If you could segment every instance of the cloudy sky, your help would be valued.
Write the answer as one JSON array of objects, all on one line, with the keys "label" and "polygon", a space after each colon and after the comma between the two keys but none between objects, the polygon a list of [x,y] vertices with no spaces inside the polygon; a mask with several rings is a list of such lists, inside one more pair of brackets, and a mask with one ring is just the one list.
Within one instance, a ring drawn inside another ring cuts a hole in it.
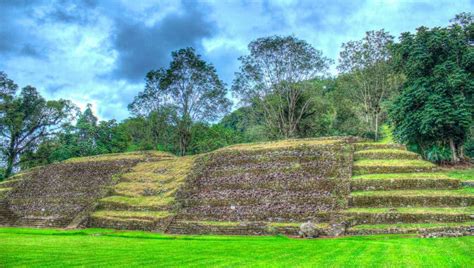
[{"label": "cloudy sky", "polygon": [[365,31],[383,28],[397,37],[401,32],[412,31],[422,25],[430,27],[447,25],[456,13],[474,10],[474,0],[427,0],[421,1],[399,0],[359,0],[256,1],[251,0],[233,1],[222,0],[212,1],[191,1],[137,0],[133,1],[105,0],[60,0],[56,1],[0,0],[0,70],[5,72],[21,86],[32,85],[38,88],[44,96],[51,99],[64,98],[71,100],[81,107],[90,102],[101,119],[123,119],[128,116],[127,105],[143,87],[144,77],[147,71],[168,65],[171,51],[191,45],[208,61],[215,65],[221,78],[229,85],[238,66],[238,57],[247,53],[247,44],[255,38],[272,35],[293,35],[307,41],[332,59],[337,60],[341,43],[362,38]]}]

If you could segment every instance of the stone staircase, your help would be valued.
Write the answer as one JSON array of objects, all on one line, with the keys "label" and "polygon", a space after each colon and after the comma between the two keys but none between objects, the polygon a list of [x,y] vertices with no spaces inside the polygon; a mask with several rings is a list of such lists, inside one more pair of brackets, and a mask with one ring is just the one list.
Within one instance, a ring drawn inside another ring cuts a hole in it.
[{"label": "stone staircase", "polygon": [[346,234],[358,235],[363,234],[411,233],[441,232],[471,234],[474,226],[474,188],[463,186],[460,180],[451,178],[442,173],[438,172],[436,166],[423,160],[417,155],[407,151],[403,146],[392,144],[362,143],[355,143],[353,176],[351,183],[351,194],[349,200],[349,207],[342,212],[349,220],[350,225]]},{"label": "stone staircase", "polygon": [[182,185],[192,166],[193,162],[193,157],[184,157],[180,158],[167,154],[163,154],[162,156],[146,162],[140,163],[128,172],[121,175],[117,184],[112,187],[110,195],[98,201],[97,210],[91,214],[89,221],[88,226],[93,227],[124,229],[134,229],[160,232],[164,232],[168,227],[174,218],[174,196],[178,188]]}]

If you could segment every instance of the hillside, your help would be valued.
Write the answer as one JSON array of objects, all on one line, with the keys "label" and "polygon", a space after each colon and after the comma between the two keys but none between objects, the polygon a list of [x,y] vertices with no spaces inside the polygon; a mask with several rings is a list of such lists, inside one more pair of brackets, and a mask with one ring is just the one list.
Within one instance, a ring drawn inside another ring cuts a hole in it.
[{"label": "hillside", "polygon": [[399,145],[363,142],[356,138],[329,137],[318,139],[309,139],[235,145],[204,154],[190,157],[180,157],[158,152],[141,152],[72,159],[65,162],[31,170],[0,184],[0,224],[14,226],[63,227],[103,227],[121,229],[134,229],[183,234],[278,234],[297,235],[301,222],[314,221],[321,233],[326,235],[355,234],[448,232],[467,233],[472,232],[474,208],[474,190],[467,181],[474,178],[454,178]]}]

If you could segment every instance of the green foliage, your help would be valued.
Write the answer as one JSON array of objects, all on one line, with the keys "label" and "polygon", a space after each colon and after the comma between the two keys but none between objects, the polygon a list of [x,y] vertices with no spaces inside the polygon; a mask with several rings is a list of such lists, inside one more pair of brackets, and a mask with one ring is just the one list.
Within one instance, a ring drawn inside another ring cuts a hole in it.
[{"label": "green foliage", "polygon": [[331,60],[323,56],[321,51],[317,50],[305,41],[291,36],[272,36],[254,40],[248,46],[250,54],[239,58],[241,65],[232,86],[232,90],[245,103],[253,107],[257,113],[261,114],[262,122],[272,138],[286,138],[298,136],[298,129],[303,129],[302,120],[315,113],[314,109],[316,99],[309,93],[313,89],[307,81],[314,79],[320,74],[327,70]]},{"label": "green foliage", "polygon": [[343,44],[338,68],[341,73],[345,74],[351,85],[354,89],[350,92],[353,98],[357,100],[361,105],[361,115],[366,124],[365,137],[372,138],[377,142],[379,138],[379,129],[384,121],[385,115],[384,103],[394,96],[403,79],[402,75],[394,71],[391,64],[392,57],[389,49],[393,42],[393,36],[383,30],[366,32],[366,36],[361,40],[348,42]]},{"label": "green foliage", "polygon": [[465,144],[465,152],[466,156],[471,157],[469,158],[474,159],[474,138],[471,137]]},{"label": "green foliage", "polygon": [[41,140],[59,132],[66,122],[71,119],[72,112],[75,108],[69,101],[63,100],[45,100],[34,87],[28,86],[24,87],[19,94],[16,94],[17,86],[2,72],[0,72],[0,152],[2,157],[6,164],[4,176],[9,177],[14,170],[14,168],[20,164],[20,157],[23,153],[34,151],[37,147]]},{"label": "green foliage", "polygon": [[220,124],[210,126],[207,124],[202,123],[198,123],[193,125],[191,129],[192,141],[190,145],[190,153],[194,154],[212,151],[216,149],[224,147],[229,145],[243,142],[243,138],[237,133],[231,129],[227,128]]},{"label": "green foliage", "polygon": [[25,169],[37,166],[44,165],[65,160],[70,158],[102,154],[124,152],[127,148],[130,140],[126,133],[115,120],[97,122],[98,120],[93,113],[89,104],[83,113],[79,112],[77,117],[77,121],[75,125],[68,125],[63,127],[61,132],[52,137],[47,137],[41,140],[36,150],[27,151],[21,155],[21,168]]},{"label": "green foliage", "polygon": [[[143,116],[149,116],[154,112],[161,114],[167,113],[170,109],[176,114],[172,118],[172,122],[167,122],[175,125],[178,140],[179,154],[183,155],[187,153],[191,142],[191,128],[193,123],[199,122],[212,121],[227,112],[231,104],[226,95],[227,92],[223,82],[219,78],[213,65],[206,62],[197,54],[193,48],[187,48],[172,52],[172,60],[168,69],[151,70],[146,76],[146,83],[145,90],[139,94],[129,106],[130,111],[136,115]],[[152,131],[156,134],[161,130],[158,126],[154,126]]]},{"label": "green foliage", "polygon": [[448,162],[451,158],[451,153],[449,149],[444,146],[437,146],[435,145],[425,150],[425,158],[429,161],[439,163],[444,162]]},{"label": "green foliage", "polygon": [[394,128],[394,136],[398,141],[409,144],[416,144],[423,152],[434,145],[451,146],[453,161],[457,160],[457,154],[466,140],[470,126],[472,126],[474,82],[473,68],[474,64],[473,31],[472,15],[465,25],[454,24],[446,28],[432,28],[420,27],[415,34],[403,33],[400,38],[400,43],[393,46],[393,50],[396,66],[405,73],[407,79],[400,95],[394,102],[390,110],[390,118]]}]

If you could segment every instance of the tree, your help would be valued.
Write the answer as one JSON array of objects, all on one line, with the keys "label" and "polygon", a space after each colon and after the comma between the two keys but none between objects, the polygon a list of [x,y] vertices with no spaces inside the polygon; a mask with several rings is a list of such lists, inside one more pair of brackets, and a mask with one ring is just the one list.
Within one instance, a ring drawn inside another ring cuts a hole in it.
[{"label": "tree", "polygon": [[28,86],[23,88],[18,96],[15,95],[17,87],[3,72],[0,76],[1,97],[0,112],[0,150],[6,164],[5,173],[4,177],[9,177],[12,173],[15,166],[19,164],[21,154],[25,152],[34,150],[42,139],[57,132],[70,116],[74,107],[70,102],[65,100],[51,101],[46,101],[37,91],[34,87]]},{"label": "tree", "polygon": [[389,48],[393,41],[393,36],[383,30],[366,32],[366,36],[361,40],[348,42],[343,44],[340,54],[338,69],[342,74],[347,74],[351,79],[355,89],[354,93],[352,97],[360,102],[363,108],[363,116],[368,126],[374,133],[374,139],[378,141],[381,118],[383,114],[382,103],[395,94],[401,83],[403,77],[394,72],[390,63],[391,57]]},{"label": "tree", "polygon": [[228,111],[231,104],[226,95],[227,92],[224,83],[220,80],[214,67],[210,64],[201,59],[201,56],[196,54],[194,48],[187,48],[172,52],[172,60],[167,70],[162,69],[151,71],[147,74],[145,90],[138,95],[130,106],[131,111],[137,113],[146,114],[165,109],[175,109],[176,113],[175,125],[176,125],[179,138],[179,154],[182,155],[186,154],[191,138],[191,127],[193,122],[210,121],[214,120]]},{"label": "tree", "polygon": [[287,138],[296,136],[298,125],[312,105],[312,98],[304,98],[307,88],[303,81],[314,79],[319,74],[327,70],[331,61],[322,55],[321,51],[317,50],[307,43],[292,36],[283,37],[277,36],[260,38],[250,43],[248,47],[250,54],[239,58],[241,65],[232,86],[232,90],[245,104],[256,105],[263,110],[265,124],[269,130],[278,132],[283,137]]},{"label": "tree", "polygon": [[403,90],[392,106],[390,113],[390,118],[394,128],[394,136],[401,142],[417,145],[421,150],[426,152],[435,146],[440,146],[450,148],[453,163],[459,160],[458,155],[463,156],[463,147],[473,122],[474,64],[474,27],[472,14],[464,14],[456,18],[451,26],[444,28],[437,27],[431,29],[424,27],[418,28],[415,34],[403,33],[400,38],[400,43],[393,47],[395,63],[398,68],[405,73],[407,79],[403,86]]}]

